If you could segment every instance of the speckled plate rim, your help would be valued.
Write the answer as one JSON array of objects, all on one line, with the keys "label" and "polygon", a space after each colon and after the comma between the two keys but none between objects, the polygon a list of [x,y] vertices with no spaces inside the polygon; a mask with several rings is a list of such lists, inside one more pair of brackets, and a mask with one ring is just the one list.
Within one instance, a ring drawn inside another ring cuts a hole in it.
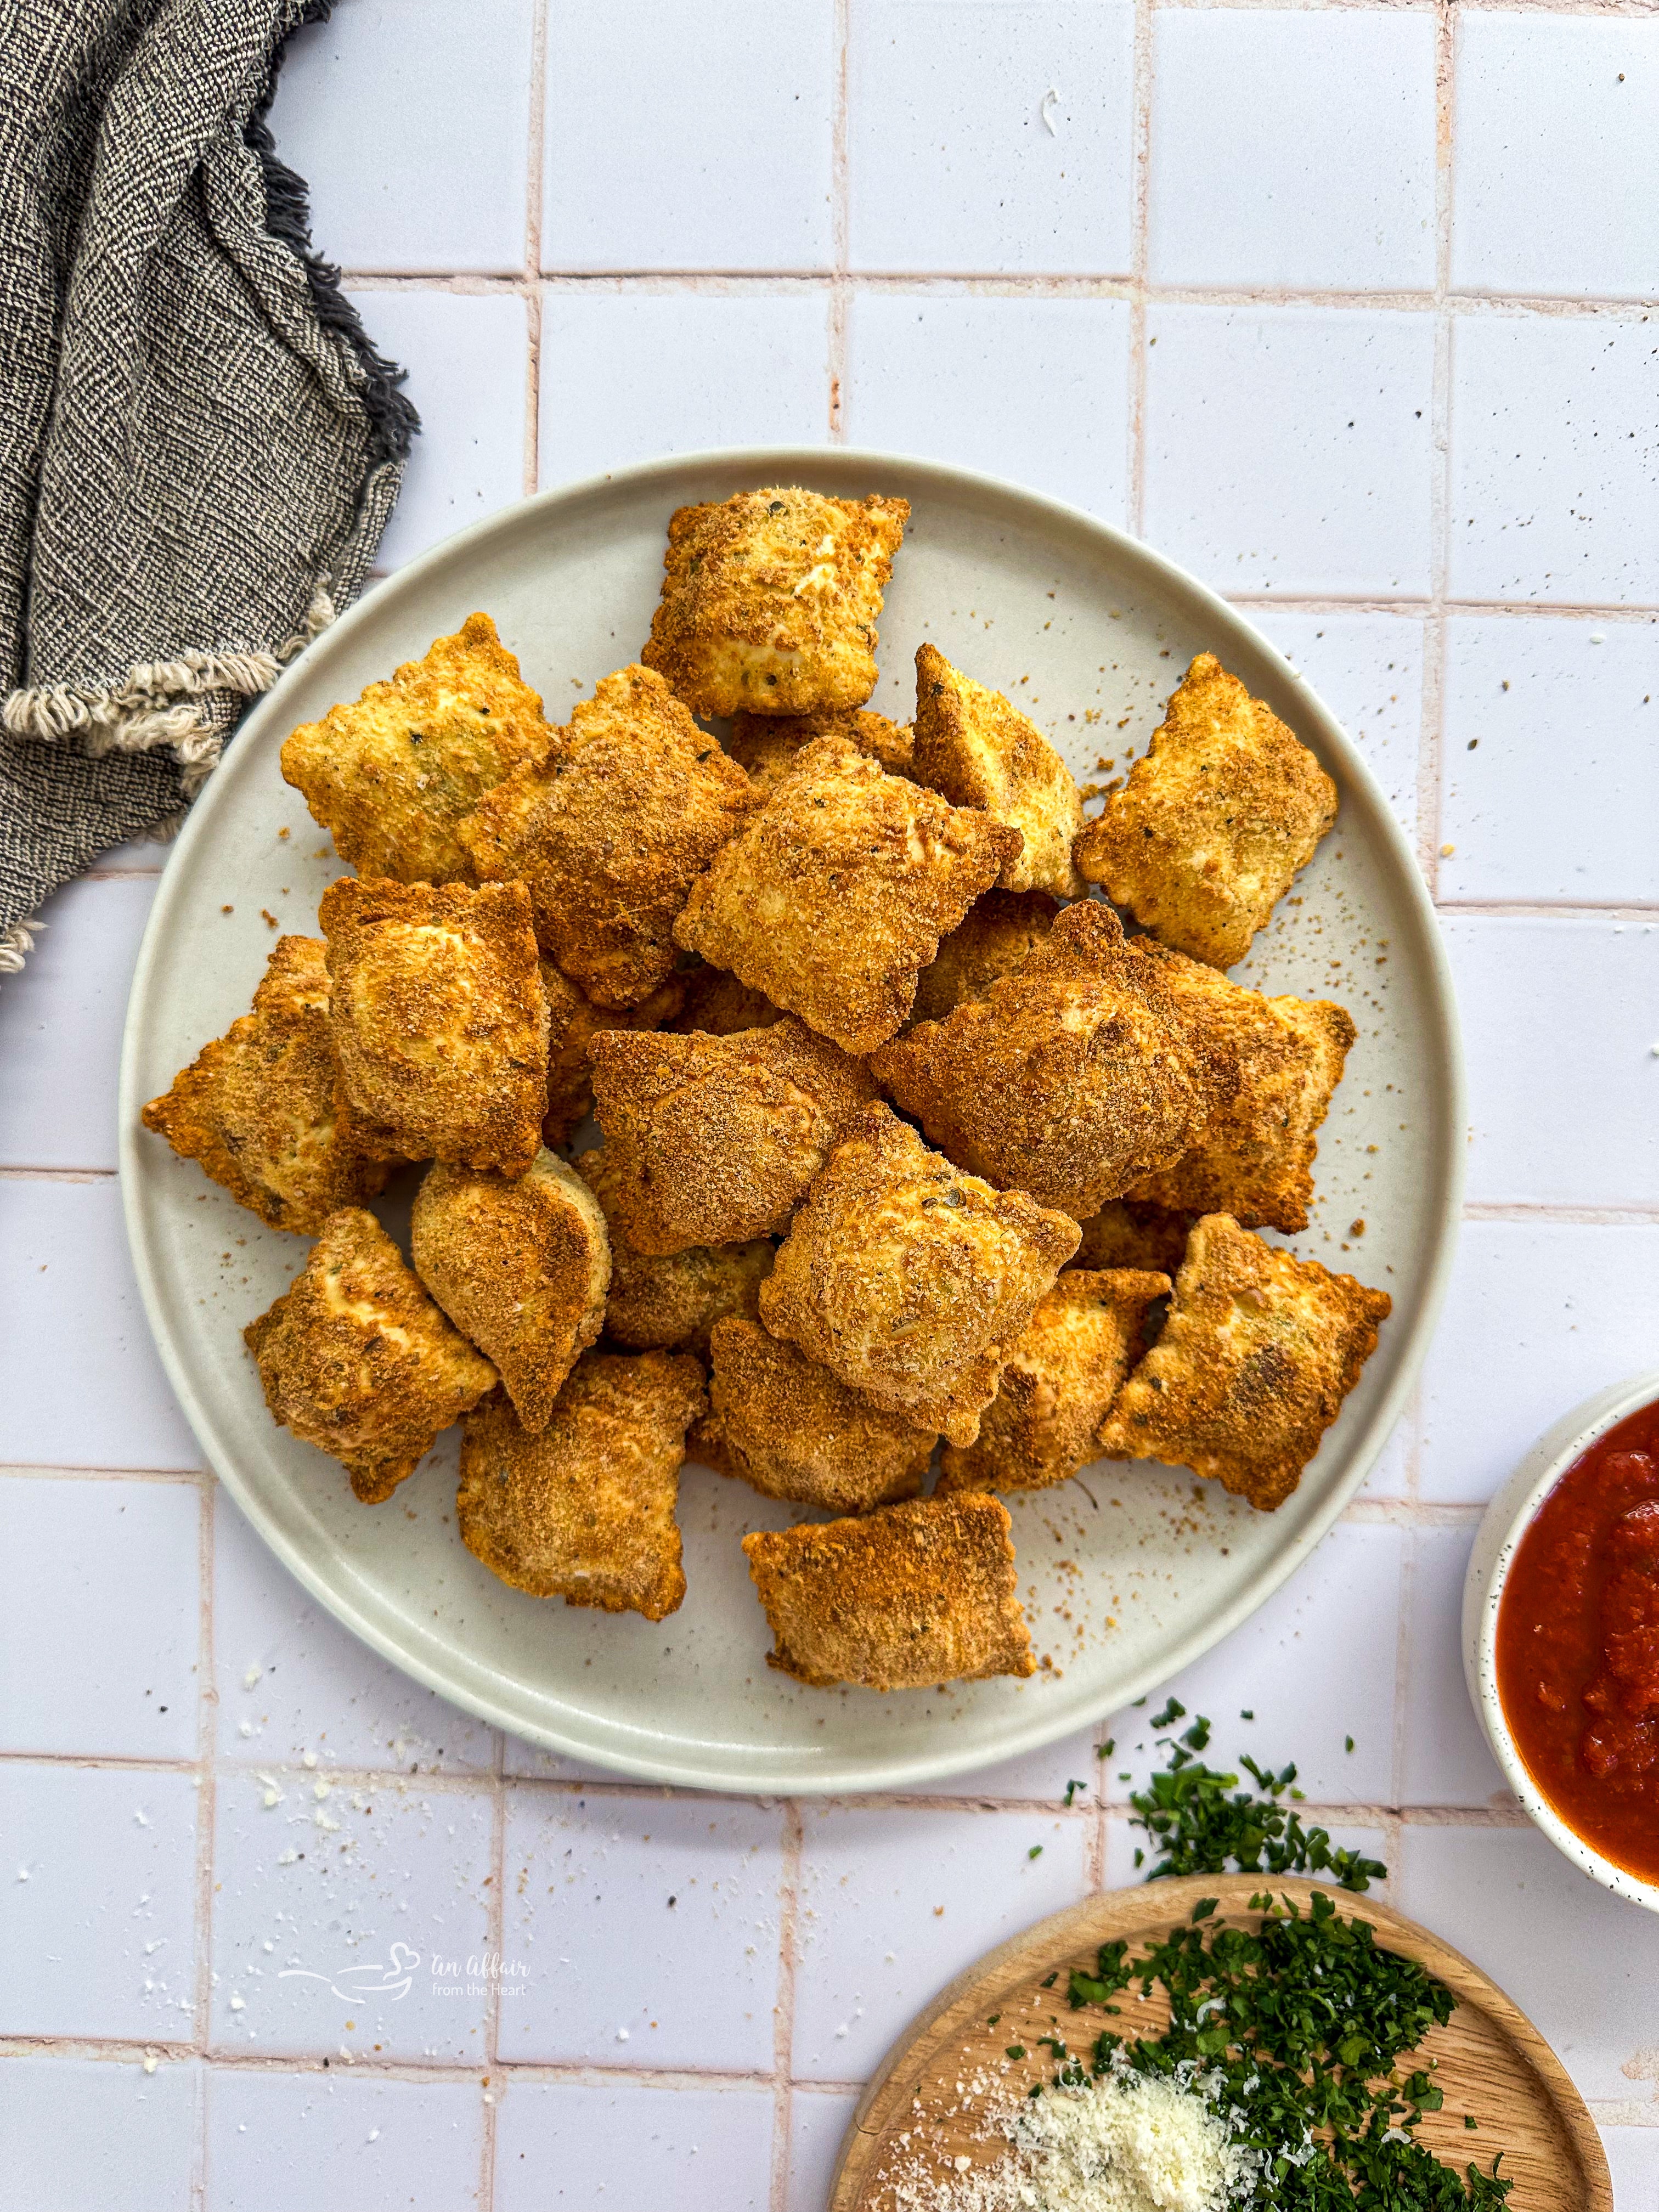
[{"label": "speckled plate rim", "polygon": [[[414,586],[535,514],[548,517],[617,490],[662,484],[665,516],[679,501],[675,486],[700,474],[740,470],[754,482],[872,478],[891,467],[945,492],[1012,502],[1022,527],[1091,538],[1130,575],[1138,571],[1150,589],[1184,597],[1219,641],[1244,642],[1281,670],[1306,728],[1341,765],[1344,778],[1365,793],[1428,977],[1432,1050],[1443,1073],[1436,1167],[1441,1187],[1433,1247],[1413,1310],[1399,1317],[1394,1379],[1363,1426],[1346,1437],[1341,1470],[1330,1472],[1321,1506],[1229,1602],[1202,1616],[1186,1637],[1172,1638],[1157,1662],[1125,1674],[1110,1703],[1133,1703],[1192,1663],[1253,1614],[1310,1554],[1366,1478],[1401,1415],[1426,1351],[1447,1288],[1462,1211],[1467,1113],[1464,1069],[1450,965],[1418,862],[1373,773],[1334,715],[1266,636],[1210,587],[1133,538],[1067,503],[994,477],[909,455],[856,447],[765,447],[711,449],[654,459],[603,473],[519,501],[435,545],[373,589],[313,641],[252,710],[235,737],[239,750],[260,744],[289,720],[288,699],[301,678],[386,611],[388,597]],[[465,1674],[465,1654],[436,1664],[377,1620],[325,1555],[289,1539],[240,1474],[232,1439],[221,1433],[196,1387],[184,1349],[173,1335],[138,1195],[151,1164],[140,1146],[138,1057],[153,976],[166,956],[176,896],[197,845],[211,836],[222,786],[214,779],[191,809],[167,861],[141,944],[124,1028],[118,1102],[119,1168],[128,1240],[143,1306],[167,1379],[210,1465],[256,1530],[303,1587],[343,1625],[410,1678],[488,1723],[559,1755],[592,1761],[623,1777],[748,1796],[809,1795],[913,1787],[1034,1751],[1077,1729],[1075,1713],[1010,1709],[1008,1730],[994,1744],[953,1750],[943,1731],[936,1752],[902,1752],[824,1775],[790,1761],[770,1771],[750,1758],[736,1772],[717,1760],[641,1755],[634,1738],[617,1741],[601,1720],[588,1735],[553,1728]]]}]

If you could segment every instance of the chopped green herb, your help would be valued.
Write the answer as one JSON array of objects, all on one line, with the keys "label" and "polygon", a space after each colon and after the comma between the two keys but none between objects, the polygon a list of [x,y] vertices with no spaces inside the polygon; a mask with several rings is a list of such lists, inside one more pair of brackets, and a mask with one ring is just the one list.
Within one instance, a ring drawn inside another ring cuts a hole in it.
[{"label": "chopped green herb", "polygon": [[1246,1721],[1254,1721],[1255,1716],[1253,1710],[1241,1709],[1240,1718]]},{"label": "chopped green herb", "polygon": [[1040,1986],[1045,1989],[1051,1988],[1058,1978],[1058,1969],[1044,1978]]},{"label": "chopped green herb", "polygon": [[1163,1711],[1154,1716],[1150,1724],[1154,1730],[1164,1729],[1171,1726],[1176,1720],[1185,1717],[1188,1709],[1170,1695]]},{"label": "chopped green herb", "polygon": [[1192,1923],[1196,1924],[1214,1915],[1219,1901],[1217,1898],[1205,1898],[1195,1902],[1190,1916]]},{"label": "chopped green herb", "polygon": [[1063,1802],[1066,1808],[1069,1808],[1073,1806],[1076,1794],[1079,1790],[1086,1790],[1088,1785],[1085,1780],[1071,1779],[1066,1783]]},{"label": "chopped green herb", "polygon": [[1199,1716],[1191,1728],[1185,1731],[1181,1739],[1182,1742],[1194,1752],[1201,1751],[1207,1747],[1211,1733],[1211,1724],[1206,1718]]},{"label": "chopped green herb", "polygon": [[1021,2044],[1014,2043],[1006,2047],[1006,2055],[1009,2059],[1017,2061],[1024,2059],[1027,2055],[1026,2047]]},{"label": "chopped green herb", "polygon": [[987,2023],[988,2027],[993,2027],[998,2024],[1002,2015],[1000,2012],[988,2016]]},{"label": "chopped green herb", "polygon": [[1473,2131],[1478,2128],[1478,2122],[1472,2115],[1465,2114],[1463,2118],[1463,2125],[1465,2130]]},{"label": "chopped green herb", "polygon": [[1115,1739],[1109,1738],[1104,1744],[1097,1748],[1097,1757],[1103,1760],[1113,1755],[1115,1750]]},{"label": "chopped green herb", "polygon": [[1044,1847],[1039,1844],[1032,1846],[1028,1851],[1028,1859],[1033,1861],[1042,1854]]},{"label": "chopped green herb", "polygon": [[1355,1747],[1355,1741],[1352,1735],[1345,1736],[1345,1749],[1346,1753],[1352,1753]]},{"label": "chopped green herb", "polygon": [[[1322,1826],[1305,1827],[1299,1815],[1279,1802],[1284,1796],[1304,1802],[1293,1764],[1275,1773],[1244,1755],[1238,1764],[1257,1785],[1255,1791],[1238,1789],[1239,1775],[1207,1767],[1182,1743],[1171,1744],[1164,1770],[1153,1774],[1146,1790],[1130,1792],[1133,1823],[1147,1833],[1158,1854],[1148,1878],[1237,1871],[1269,1874],[1328,1874],[1345,1889],[1363,1893],[1373,1879],[1386,1878],[1387,1866],[1350,1848],[1336,1848]],[[1140,1868],[1146,1855],[1138,1849],[1133,1863]]]}]

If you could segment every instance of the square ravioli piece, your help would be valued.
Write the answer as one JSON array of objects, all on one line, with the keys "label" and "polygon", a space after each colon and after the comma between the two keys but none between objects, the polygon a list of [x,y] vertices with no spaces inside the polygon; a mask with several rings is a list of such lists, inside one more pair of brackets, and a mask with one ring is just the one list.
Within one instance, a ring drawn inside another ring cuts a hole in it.
[{"label": "square ravioli piece", "polygon": [[857,709],[844,713],[820,713],[795,716],[770,716],[745,712],[734,716],[726,749],[743,767],[764,796],[791,770],[804,744],[823,735],[841,736],[890,774],[908,776],[914,751],[914,730],[868,710]]},{"label": "square ravioli piece", "polygon": [[627,1241],[647,1255],[666,1255],[695,1245],[722,1245],[782,1231],[836,1142],[878,1091],[865,1066],[791,1017],[771,1026],[722,1037],[601,1031],[589,1043],[596,1113],[617,1173],[616,1200]]},{"label": "square ravioli piece", "polygon": [[746,775],[696,722],[659,677],[631,665],[603,678],[538,760],[520,769],[489,794],[459,830],[480,881],[523,881],[529,885],[538,940],[549,957],[598,1005],[620,1009],[636,1006],[666,981],[676,965],[672,927],[691,884],[761,800]]},{"label": "square ravioli piece", "polygon": [[690,1433],[690,1455],[721,1474],[744,1480],[760,1493],[850,1516],[918,1494],[930,1462],[936,1435],[878,1407],[822,1365],[746,1318],[720,1319],[710,1334],[710,1412]]},{"label": "square ravioli piece", "polygon": [[329,987],[323,940],[286,935],[277,939],[249,1012],[235,1020],[224,1037],[210,1042],[164,1094],[143,1108],[142,1121],[272,1228],[315,1235],[331,1212],[357,1205],[382,1188],[388,1171],[343,1142],[336,1110],[337,1072],[329,1032]]},{"label": "square ravioli piece", "polygon": [[1153,963],[1175,1011],[1187,1020],[1189,1043],[1212,1074],[1211,1112],[1195,1143],[1180,1159],[1140,1181],[1128,1194],[1137,1201],[1188,1215],[1228,1212],[1246,1227],[1267,1225],[1291,1234],[1306,1227],[1317,1137],[1358,1031],[1349,1014],[1333,1002],[1266,996],[1231,981],[1218,970],[1146,940],[1138,941],[1141,955]]},{"label": "square ravioli piece", "polygon": [[642,657],[699,715],[733,716],[744,709],[775,716],[859,708],[877,684],[877,618],[909,510],[903,499],[842,500],[802,489],[773,488],[738,494],[724,502],[681,507],[671,517],[661,597]]},{"label": "square ravioli piece", "polygon": [[411,1472],[438,1437],[496,1385],[496,1371],[452,1326],[404,1262],[398,1247],[370,1212],[344,1208],[328,1219],[301,1273],[269,1310],[244,1329],[243,1337],[258,1365],[269,1411],[280,1425],[337,1460],[349,1473],[354,1494],[364,1504],[382,1503]]},{"label": "square ravioli piece", "polygon": [[1001,1502],[981,1492],[892,1504],[863,1516],[746,1535],[742,1546],[775,1644],[767,1663],[812,1687],[848,1684],[882,1692],[1036,1672],[1028,1630],[1018,1600],[1010,1518]]},{"label": "square ravioli piece", "polygon": [[531,1595],[659,1620],[678,1607],[686,1589],[676,1509],[685,1431],[706,1405],[701,1366],[693,1358],[652,1352],[635,1357],[590,1352],[571,1372],[547,1425],[538,1435],[526,1432],[506,1400],[495,1396],[467,1421],[463,1436],[456,1516],[465,1545],[501,1580]]},{"label": "square ravioli piece", "polygon": [[1016,975],[995,981],[981,1000],[961,1004],[941,1023],[921,1023],[871,1056],[871,1067],[904,1111],[921,1121],[930,1140],[963,1167],[1083,1221],[1154,1170],[1178,1159],[1197,1139],[1209,1107],[1203,1069],[1159,995],[1155,973],[1124,944],[1121,924],[1103,903],[1086,900],[1067,908]]},{"label": "square ravioli piece", "polygon": [[611,1234],[611,1275],[605,1320],[606,1335],[629,1348],[687,1351],[706,1359],[712,1327],[728,1314],[757,1319],[759,1286],[774,1265],[775,1248],[769,1237],[720,1246],[692,1246],[672,1255],[649,1257],[633,1249],[623,1231],[618,1193],[623,1177],[609,1147],[599,1147],[579,1155],[575,1167],[602,1206]]},{"label": "square ravioli piece", "polygon": [[1068,1268],[1040,1302],[1002,1371],[998,1394],[982,1417],[978,1440],[967,1449],[945,1448],[937,1495],[960,1490],[1042,1489],[1065,1481],[1098,1456],[1097,1434],[1139,1348],[1141,1328],[1150,1305],[1171,1290],[1170,1277],[1161,1273]]},{"label": "square ravioli piece", "polygon": [[1014,893],[994,889],[976,901],[956,930],[942,939],[934,959],[920,975],[912,1010],[912,1021],[942,1021],[963,1001],[984,998],[991,985],[1004,975],[1016,973],[1032,951],[1045,939],[1060,909],[1057,901],[1042,892]]},{"label": "square ravioli piece", "polygon": [[1013,1345],[1079,1239],[1076,1224],[1016,1191],[1001,1192],[957,1170],[880,1103],[867,1108],[815,1181],[759,1296],[763,1324],[884,1407],[964,1446],[972,1443]]},{"label": "square ravioli piece", "polygon": [[1195,657],[1143,757],[1075,842],[1074,857],[1082,874],[1170,947],[1224,969],[1237,963],[1337,816],[1337,787],[1307,747],[1211,654]]},{"label": "square ravioli piece", "polygon": [[568,1145],[593,1106],[587,1046],[599,1030],[654,1030],[677,1020],[687,1000],[683,979],[675,975],[633,1008],[620,1010],[597,1007],[545,957],[538,963],[550,1015],[550,1057],[547,1109],[543,1120],[543,1143],[551,1151]]},{"label": "square ravioli piece", "polygon": [[977,808],[1022,831],[1024,847],[1004,867],[998,882],[1007,891],[1042,890],[1064,898],[1079,895],[1085,887],[1072,858],[1073,842],[1085,824],[1081,799],[1073,773],[1035,725],[1004,696],[963,675],[932,644],[925,643],[916,652],[916,710],[913,763],[915,777],[957,805]]},{"label": "square ravioli piece", "polygon": [[524,1427],[533,1434],[546,1426],[562,1382],[580,1354],[595,1343],[603,1328],[610,1279],[610,1240],[605,1216],[587,1184],[553,1154],[543,1149],[523,1177],[514,1180],[441,1164],[428,1170],[413,1204],[411,1251],[416,1273],[456,1327],[493,1362]]},{"label": "square ravioli piece", "polygon": [[854,1054],[864,1054],[894,1034],[910,1011],[919,975],[1018,847],[1018,834],[971,810],[952,808],[936,794],[888,774],[844,739],[830,736],[808,744],[755,819],[721,851],[692,890],[674,932],[677,939]]},{"label": "square ravioli piece", "polygon": [[501,643],[490,617],[475,612],[455,635],[437,638],[422,659],[402,665],[390,680],[370,684],[354,705],[337,704],[319,720],[298,726],[282,745],[281,764],[283,779],[302,793],[315,820],[331,831],[339,856],[364,874],[408,882],[472,881],[471,862],[455,832],[485,793],[520,766],[544,753],[551,738],[540,696],[521,680],[517,659]]},{"label": "square ravioli piece", "polygon": [[1379,1324],[1392,1311],[1389,1296],[1269,1245],[1224,1214],[1201,1218],[1192,1231],[1167,1321],[1157,1342],[1131,1373],[1100,1432],[1100,1447],[1109,1457],[1154,1460],[1214,1479],[1260,1510],[1271,1511],[1291,1494],[1376,1345]]}]

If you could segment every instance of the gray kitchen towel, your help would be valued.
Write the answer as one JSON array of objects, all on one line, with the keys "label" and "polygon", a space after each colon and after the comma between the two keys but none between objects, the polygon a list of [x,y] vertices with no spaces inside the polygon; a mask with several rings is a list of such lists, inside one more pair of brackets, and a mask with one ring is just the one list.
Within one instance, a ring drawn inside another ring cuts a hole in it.
[{"label": "gray kitchen towel", "polygon": [[46,895],[116,842],[173,820],[210,771],[239,714],[362,586],[395,499],[416,419],[397,372],[375,353],[331,270],[310,248],[305,185],[276,160],[265,118],[283,46],[295,29],[329,14],[328,0],[0,0],[0,969],[17,968],[30,943],[29,920]]}]

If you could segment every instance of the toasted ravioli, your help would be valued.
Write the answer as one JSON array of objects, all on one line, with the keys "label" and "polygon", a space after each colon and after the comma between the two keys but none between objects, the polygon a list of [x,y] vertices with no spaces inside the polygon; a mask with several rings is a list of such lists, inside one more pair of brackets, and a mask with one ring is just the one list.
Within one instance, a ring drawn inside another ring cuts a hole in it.
[{"label": "toasted ravioli", "polygon": [[632,665],[602,679],[538,761],[526,764],[492,791],[458,830],[480,880],[521,880],[529,885],[538,940],[549,956],[598,1005],[618,1008],[635,1006],[665,981],[676,964],[672,927],[692,883],[760,800],[746,775],[696,722],[659,675]]},{"label": "toasted ravioli", "polygon": [[1379,1323],[1392,1311],[1389,1296],[1268,1244],[1224,1214],[1205,1216],[1193,1227],[1163,1334],[1128,1378],[1099,1433],[1100,1446],[1107,1455],[1188,1467],[1269,1511],[1291,1494],[1376,1345]]},{"label": "toasted ravioli", "polygon": [[766,796],[793,765],[802,746],[816,738],[831,734],[844,738],[890,774],[908,776],[914,751],[914,730],[868,710],[857,709],[843,713],[817,713],[796,716],[771,716],[744,712],[734,716],[726,749],[744,769]]},{"label": "toasted ravioli", "polygon": [[360,1204],[383,1187],[388,1170],[342,1141],[336,1110],[337,1072],[329,1033],[329,987],[323,940],[286,935],[277,939],[249,1012],[235,1020],[224,1037],[210,1042],[164,1094],[143,1108],[142,1121],[271,1227],[315,1235],[331,1212]]},{"label": "toasted ravioli", "polygon": [[963,1001],[981,999],[1000,977],[1017,972],[1034,949],[1045,939],[1060,908],[1054,899],[1042,892],[1015,893],[993,889],[975,902],[955,931],[941,940],[934,960],[920,975],[912,1010],[914,1020],[943,1021]]},{"label": "toasted ravioli", "polygon": [[437,1159],[521,1175],[535,1158],[547,1101],[549,1012],[539,975],[527,892],[520,884],[433,886],[341,878],[325,890],[319,906],[331,987],[331,1031],[351,1142],[368,1158]]},{"label": "toasted ravioli", "polygon": [[495,1396],[467,1421],[463,1436],[456,1516],[466,1547],[502,1581],[532,1595],[659,1620],[678,1608],[685,1592],[681,1538],[675,1515],[685,1431],[706,1405],[701,1366],[692,1358],[653,1352],[635,1357],[589,1352],[580,1360],[562,1389],[549,1423],[537,1434],[526,1431],[505,1398]]},{"label": "toasted ravioli", "polygon": [[721,1245],[781,1232],[836,1142],[878,1091],[866,1067],[791,1017],[771,1026],[722,1037],[600,1031],[589,1044],[596,1113],[617,1172],[616,1201],[626,1238],[640,1253],[664,1256],[695,1245]]},{"label": "toasted ravioli", "polygon": [[381,1503],[410,1474],[439,1434],[471,1408],[496,1382],[495,1369],[454,1329],[404,1261],[397,1246],[369,1212],[346,1207],[328,1218],[302,1271],[282,1296],[242,1332],[259,1370],[268,1408],[277,1423],[340,1462],[348,1471],[355,1496],[366,1504]]},{"label": "toasted ravioli", "polygon": [[1182,1262],[1191,1217],[1127,1200],[1113,1200],[1082,1224],[1082,1237],[1074,1265],[1090,1270],[1135,1269],[1162,1273],[1173,1277]]},{"label": "toasted ravioli", "polygon": [[696,1246],[668,1256],[648,1257],[634,1250],[623,1233],[617,1197],[622,1175],[608,1146],[583,1152],[574,1164],[605,1212],[611,1233],[611,1275],[605,1329],[611,1339],[630,1348],[682,1350],[707,1358],[712,1326],[728,1314],[757,1318],[759,1285],[774,1265],[775,1246],[768,1237],[720,1247]]},{"label": "toasted ravioli", "polygon": [[550,1052],[548,1105],[543,1123],[543,1143],[551,1150],[567,1145],[592,1108],[591,1069],[586,1048],[593,1035],[601,1029],[655,1030],[678,1018],[687,996],[680,976],[673,975],[635,1006],[624,1010],[598,1008],[550,962],[544,957],[538,965],[550,1012]]},{"label": "toasted ravioli", "polygon": [[1061,897],[1077,896],[1085,888],[1072,857],[1072,846],[1084,823],[1081,799],[1073,773],[1035,725],[1004,696],[963,675],[929,642],[916,652],[916,714],[913,763],[915,775],[957,805],[975,807],[1022,831],[1021,851],[1005,864],[998,883],[1010,891],[1044,890]]},{"label": "toasted ravioli", "polygon": [[1230,981],[1212,967],[1140,939],[1142,956],[1154,962],[1168,997],[1188,1024],[1189,1042],[1215,1070],[1210,1114],[1194,1146],[1178,1160],[1134,1185],[1130,1197],[1167,1210],[1191,1214],[1227,1212],[1246,1227],[1268,1225],[1289,1233],[1306,1227],[1316,1138],[1357,1032],[1350,1015],[1336,1003],[1263,995]]},{"label": "toasted ravioli", "polygon": [[866,1053],[893,1034],[908,1013],[920,973],[1013,851],[1019,833],[891,775],[842,738],[829,737],[810,742],[753,821],[726,847],[692,889],[675,930],[678,943],[738,977],[853,1054]]},{"label": "toasted ravioli", "polygon": [[1010,1518],[1001,1502],[981,1492],[884,1506],[862,1517],[746,1535],[742,1545],[775,1644],[767,1663],[813,1687],[845,1683],[883,1692],[1035,1672],[1028,1629],[1019,1604]]},{"label": "toasted ravioli", "polygon": [[738,1031],[769,1026],[783,1018],[781,1010],[728,971],[703,963],[678,972],[674,981],[681,987],[681,1012],[659,1025],[684,1035],[699,1030],[713,1036],[728,1036]]},{"label": "toasted ravioli", "polygon": [[1142,759],[1075,842],[1073,854],[1081,873],[1168,945],[1224,969],[1242,960],[1274,906],[1336,818],[1337,787],[1307,747],[1210,653],[1195,657]]},{"label": "toasted ravioli", "polygon": [[997,1395],[983,1413],[978,1439],[969,1448],[945,1447],[937,1494],[974,1489],[1018,1490],[1048,1487],[1066,1480],[1097,1456],[1097,1434],[1139,1348],[1141,1327],[1149,1305],[1171,1291],[1170,1279],[1162,1273],[1067,1268],[1039,1303],[1002,1371]]},{"label": "toasted ravioli", "polygon": [[1203,1127],[1207,1103],[1201,1068],[1159,1001],[1148,965],[1125,946],[1117,919],[1101,902],[1088,901],[1068,907],[1017,974],[994,982],[982,999],[961,1004],[941,1023],[921,1023],[871,1056],[872,1069],[904,1110],[921,1121],[930,1139],[962,1166],[1083,1221],[1157,1168],[1181,1158]]},{"label": "toasted ravioli", "polygon": [[918,1494],[931,1460],[935,1434],[878,1407],[822,1365],[748,1319],[733,1316],[719,1321],[710,1333],[709,1413],[690,1434],[688,1453],[722,1474],[742,1480],[763,1495],[803,1503],[841,1514],[854,1514]]},{"label": "toasted ravioli", "polygon": [[682,507],[671,517],[660,601],[642,657],[697,714],[732,717],[743,710],[781,716],[862,707],[877,684],[877,624],[884,592],[909,511],[903,499],[841,500],[795,488],[743,492],[722,503]]},{"label": "toasted ravioli", "polygon": [[551,740],[540,696],[521,680],[517,658],[501,643],[489,615],[470,616],[458,634],[436,640],[422,659],[402,665],[390,680],[369,684],[355,704],[333,706],[321,720],[298,726],[282,745],[281,767],[284,781],[301,792],[315,820],[331,830],[340,857],[366,875],[434,884],[473,880],[470,859],[455,832],[484,794],[523,763],[538,757]]},{"label": "toasted ravioli", "polygon": [[610,1279],[610,1240],[605,1216],[586,1182],[544,1149],[517,1181],[441,1164],[428,1170],[414,1203],[411,1242],[415,1271],[456,1327],[492,1361],[525,1428],[534,1434],[545,1427],[561,1387],[579,1355],[596,1341],[603,1328]]},{"label": "toasted ravioli", "polygon": [[1016,1191],[998,1192],[930,1149],[882,1103],[866,1108],[814,1182],[759,1296],[764,1325],[884,1407],[963,1445],[972,1443],[1011,1348],[1079,1241],[1075,1223]]}]

